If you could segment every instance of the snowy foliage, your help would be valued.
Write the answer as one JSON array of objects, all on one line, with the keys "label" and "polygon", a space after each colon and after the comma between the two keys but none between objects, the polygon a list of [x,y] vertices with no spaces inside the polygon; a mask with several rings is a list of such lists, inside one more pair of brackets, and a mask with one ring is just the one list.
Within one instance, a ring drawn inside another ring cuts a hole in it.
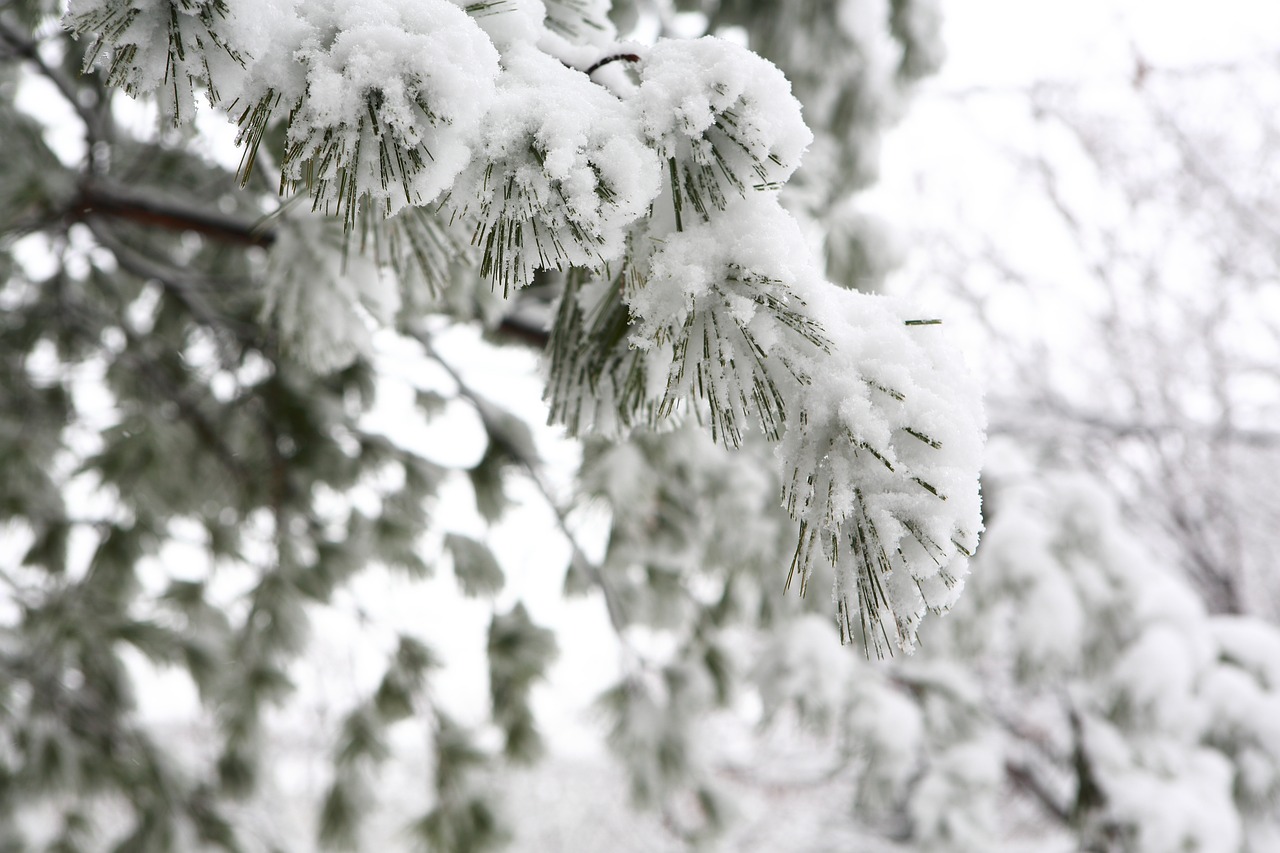
[{"label": "snowy foliage", "polygon": [[455,178],[469,159],[468,142],[493,96],[493,81],[497,74],[497,53],[468,15],[445,0],[407,2],[338,4],[331,11],[315,4],[304,4],[311,31],[292,56],[307,72],[302,93],[280,92],[289,105],[289,144],[283,166],[285,180],[310,189],[316,208],[354,220],[358,207],[369,206],[389,216],[407,204],[420,205],[434,200]]},{"label": "snowy foliage", "polygon": [[[693,560],[724,575],[725,607],[760,608],[765,628],[737,662],[741,689],[756,691],[767,728],[783,730],[798,722],[828,757],[820,774],[792,768],[762,748],[751,766],[763,789],[780,779],[818,775],[826,792],[846,791],[861,829],[919,850],[960,851],[1013,848],[1126,850],[1265,851],[1275,842],[1278,688],[1272,659],[1280,634],[1274,625],[1251,617],[1208,615],[1191,587],[1141,543],[1098,481],[1028,459],[1006,443],[989,455],[987,490],[995,510],[968,589],[949,615],[921,628],[922,651],[886,664],[833,654],[833,628],[814,613],[779,613],[737,593],[749,568],[733,569],[732,556],[701,552]],[[733,746],[700,758],[703,767],[738,761]],[[640,563],[655,558],[630,545],[625,558]],[[699,643],[692,637],[677,659],[695,658]],[[707,703],[700,713],[715,721],[715,704]],[[799,790],[816,797],[812,782],[799,782]]]},{"label": "snowy foliage", "polygon": [[744,195],[747,189],[778,189],[794,172],[813,137],[800,117],[800,106],[791,93],[789,84],[776,67],[744,48],[711,36],[691,42],[666,40],[653,47],[644,60],[636,101],[646,139],[670,165],[673,175],[671,188],[678,213],[684,199],[705,217],[710,206],[722,211],[731,197]]},{"label": "snowy foliage", "polygon": [[327,372],[347,366],[361,353],[370,350],[370,320],[384,325],[393,321],[399,308],[400,295],[390,273],[379,268],[370,257],[347,254],[342,230],[327,218],[294,217],[280,230],[270,258],[269,287],[263,307],[264,314],[276,317],[284,347],[301,361]]},{"label": "snowy foliage", "polygon": [[[963,373],[942,377],[959,356],[939,339],[931,321],[909,319],[910,313],[852,292],[833,291],[824,317],[837,342],[835,364],[813,369],[814,380],[802,392],[795,409],[803,413],[794,438],[789,431],[778,453],[790,465],[784,492],[790,510],[801,519],[802,535],[795,563],[806,579],[816,550],[836,568],[836,594],[845,636],[859,623],[864,639],[877,647],[912,646],[917,624],[927,609],[941,613],[957,600],[982,522],[978,498],[963,473],[981,465],[982,414],[971,404],[978,392]],[[855,583],[858,609],[851,613],[846,596]],[[822,400],[840,399],[840,406],[823,411]]]},{"label": "snowy foliage", "polygon": [[94,40],[85,57],[85,70],[101,64],[110,84],[118,86],[135,96],[157,93],[163,108],[177,124],[191,121],[195,112],[195,95],[206,86],[212,100],[219,99],[215,79],[220,79],[229,68],[245,61],[239,49],[229,41],[225,30],[234,25],[232,10],[225,0],[136,0],[130,3],[113,0],[91,0],[77,4],[67,13],[67,26],[81,33],[92,34]]},{"label": "snowy foliage", "polygon": [[505,293],[530,283],[536,271],[572,267],[602,269],[622,254],[626,228],[644,215],[658,190],[659,163],[651,150],[639,142],[635,113],[608,91],[544,53],[527,46],[507,54],[496,101],[480,130],[480,151],[454,191],[454,202],[465,220],[471,204],[477,207],[474,243],[483,253],[481,273]]},{"label": "snowy foliage", "polygon": [[[894,240],[857,194],[876,176],[880,137],[942,55],[934,0],[73,0],[16,0],[0,15],[0,319],[0,578],[0,848],[76,850],[307,849],[497,849],[685,849],[798,850],[1272,850],[1280,841],[1280,635],[1272,624],[1221,607],[1172,568],[1201,554],[1157,538],[1108,493],[1129,484],[1113,467],[1090,477],[1056,425],[1028,456],[995,447],[983,476],[992,530],[981,546],[977,481],[985,425],[976,384],[949,338],[954,312],[869,293],[907,248]],[[564,785],[564,746],[576,755],[607,746],[617,765],[600,784]],[[1237,481],[1229,477],[1180,517],[1211,544],[1230,540],[1195,516]],[[1263,232],[1233,266],[1272,270]],[[963,267],[939,279],[950,292],[989,284]],[[1244,166],[1231,199],[1269,187]],[[1201,269],[1182,319],[1208,306]],[[1231,301],[1215,322],[1239,324],[1247,300]],[[1225,215],[1239,212],[1210,192],[1194,198]],[[1195,234],[1205,216],[1181,213],[1178,234]],[[650,814],[620,819],[627,793]],[[1172,434],[1175,463],[1196,445]],[[217,138],[239,142],[240,168]]]},{"label": "snowy foliage", "polygon": [[[1225,851],[1266,848],[1267,829],[1277,818],[1273,770],[1280,755],[1275,716],[1279,684],[1255,664],[1280,638],[1276,628],[1242,616],[1210,616],[1186,582],[1157,561],[1129,531],[1111,499],[1089,478],[1032,468],[1005,444],[1000,446],[986,474],[995,508],[969,593],[953,614],[924,632],[934,663],[903,662],[900,678],[911,690],[973,717],[966,738],[1014,769],[1025,793],[1050,813],[1070,820],[1085,839],[1105,849]],[[934,762],[934,752],[954,749],[958,738],[949,725],[938,727],[916,745],[920,761]],[[934,682],[945,660],[983,662],[983,674],[953,666],[950,677],[962,679],[963,691]],[[998,788],[986,792],[991,810],[1002,795]],[[903,797],[909,802],[930,796],[923,788]],[[969,808],[954,796],[946,796],[947,808]],[[1241,660],[1239,639],[1246,637],[1251,650]]]},{"label": "snowy foliage", "polygon": [[[652,426],[686,411],[709,424],[714,439],[736,447],[752,423],[783,446],[787,505],[802,530],[792,569],[805,590],[816,558],[835,566],[837,609],[846,640],[857,631],[877,648],[910,647],[924,610],[944,611],[955,600],[980,528],[976,484],[982,423],[976,390],[935,330],[913,326],[924,321],[872,297],[844,293],[823,280],[800,229],[775,199],[812,139],[786,80],[776,67],[745,48],[720,39],[664,40],[636,55],[599,45],[601,8],[588,4],[557,4],[549,30],[542,2],[458,6],[444,0],[368,2],[280,7],[225,2],[175,11],[218,35],[192,41],[190,63],[220,49],[244,67],[224,82],[207,61],[196,71],[170,69],[152,31],[169,18],[167,4],[126,5],[128,26],[112,25],[99,6],[73,4],[67,22],[112,49],[112,74],[137,94],[157,90],[176,74],[238,110],[248,159],[274,122],[286,122],[280,186],[310,195],[313,209],[377,232],[376,218],[443,198],[444,213],[471,232],[482,276],[506,296],[545,271],[577,270],[598,275],[602,283],[565,294],[572,314],[607,311],[628,330],[601,345],[573,315],[558,340],[569,357],[551,360],[553,410],[581,432],[582,398],[593,398],[603,431],[638,422]],[[268,303],[284,335],[313,367],[334,370],[368,349],[361,322],[388,323],[400,301],[391,293],[355,295],[339,278],[305,271],[311,263],[288,261]],[[578,53],[574,41],[608,61],[635,63],[638,84],[619,92],[598,83],[555,52]],[[600,387],[606,362],[627,364],[620,387]],[[298,286],[313,279],[334,289],[303,300]],[[622,276],[621,306],[599,291],[616,286],[614,270]],[[291,56],[295,69],[279,68],[280,55]],[[294,259],[286,238],[276,254]],[[259,30],[241,46],[236,33]]]}]

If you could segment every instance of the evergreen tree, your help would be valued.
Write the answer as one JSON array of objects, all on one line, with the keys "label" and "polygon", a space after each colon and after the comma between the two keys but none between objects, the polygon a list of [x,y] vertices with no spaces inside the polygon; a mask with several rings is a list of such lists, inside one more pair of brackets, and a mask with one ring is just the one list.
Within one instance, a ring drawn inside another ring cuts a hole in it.
[{"label": "evergreen tree", "polygon": [[[615,19],[670,27],[675,9],[588,0],[363,0],[359,3],[227,0],[28,0],[0,5],[0,124],[8,153],[0,164],[3,514],[7,526],[0,721],[1,838],[10,849],[288,849],[300,842],[254,823],[253,797],[282,773],[273,715],[289,703],[316,621],[371,571],[425,579],[445,553],[462,594],[493,598],[506,582],[485,540],[438,529],[434,502],[462,477],[485,519],[499,519],[513,478],[534,483],[572,534],[526,423],[471,387],[438,344],[443,327],[476,323],[492,340],[544,346],[549,416],[587,444],[581,487],[612,505],[612,536],[603,562],[576,548],[565,586],[596,593],[632,663],[602,702],[636,794],[690,837],[715,829],[723,807],[690,741],[695,717],[730,700],[741,675],[732,633],[829,604],[776,596],[784,584],[833,586],[839,636],[876,653],[913,646],[922,617],[955,602],[980,530],[977,478],[983,424],[975,390],[930,314],[837,285],[869,284],[876,250],[847,202],[871,177],[875,139],[910,83],[936,65],[936,18],[927,2],[718,3],[699,18],[708,33],[745,31],[757,52],[717,37],[620,42]],[[411,630],[386,639],[382,667],[335,724],[316,825],[323,844],[351,850],[407,729],[428,735],[415,839],[430,850],[490,850],[507,836],[492,796],[495,768],[536,758],[541,742],[529,695],[556,655],[555,635],[515,601],[494,609],[486,643],[492,714],[483,726],[460,721],[438,697],[439,656]],[[415,401],[426,418],[451,404],[471,410],[487,446],[475,465],[446,464],[372,427],[370,417],[394,352],[452,378],[446,398],[424,389]],[[201,700],[198,747],[179,756],[135,709],[156,671],[179,674]],[[231,170],[214,157],[219,116],[229,119],[242,160]],[[673,639],[673,653],[645,654],[632,641],[650,627]],[[821,169],[785,189],[810,142]],[[825,235],[825,270],[812,253],[813,233]],[[752,468],[774,448],[776,477]]]},{"label": "evergreen tree", "polygon": [[962,606],[921,632],[927,652],[883,668],[850,659],[835,687],[815,674],[814,660],[823,658],[811,633],[831,633],[825,626],[794,623],[765,659],[771,682],[784,687],[764,694],[774,715],[799,707],[850,755],[838,772],[849,781],[859,822],[919,849],[968,851],[1021,842],[1042,848],[1105,851],[1262,851],[1274,847],[1280,762],[1280,687],[1275,666],[1280,634],[1274,625],[1256,617],[1211,614],[1187,581],[1168,569],[1134,533],[1102,482],[1028,455],[1004,440],[993,443],[983,478],[989,528]]}]

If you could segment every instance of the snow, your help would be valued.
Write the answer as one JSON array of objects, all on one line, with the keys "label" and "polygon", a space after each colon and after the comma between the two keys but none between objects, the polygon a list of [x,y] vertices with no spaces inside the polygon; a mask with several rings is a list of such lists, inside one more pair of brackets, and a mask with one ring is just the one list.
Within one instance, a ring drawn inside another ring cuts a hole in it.
[{"label": "snow", "polygon": [[[941,328],[906,323],[933,317],[898,302],[839,291],[822,280],[798,227],[770,192],[751,191],[789,179],[811,138],[789,86],[775,67],[726,40],[664,41],[644,53],[635,88],[618,62],[591,82],[577,70],[609,50],[608,27],[569,39],[544,31],[544,17],[577,5],[564,0],[512,0],[491,14],[468,17],[443,0],[252,4],[242,0],[225,31],[254,62],[246,72],[227,71],[222,100],[255,103],[270,84],[286,103],[301,105],[290,139],[315,162],[323,146],[339,140],[322,181],[350,166],[364,198],[386,213],[436,198],[448,188],[461,219],[480,218],[480,233],[524,250],[495,258],[490,277],[504,288],[527,284],[537,269],[580,266],[606,274],[583,291],[583,302],[609,295],[616,263],[627,248],[642,245],[643,286],[627,280],[632,342],[648,368],[647,399],[714,397],[744,422],[759,416],[751,343],[764,354],[761,370],[782,391],[785,435],[779,454],[798,518],[821,532],[817,555],[837,564],[837,594],[850,596],[873,576],[885,585],[886,629],[908,648],[923,611],[951,607],[965,581],[966,557],[981,526],[976,483],[982,420],[973,383]],[[973,615],[954,614],[943,626],[982,635],[990,655],[1007,639],[1021,676],[1035,669],[1045,683],[1058,676],[1080,703],[1113,805],[1105,817],[1134,826],[1134,849],[1234,850],[1240,845],[1239,807],[1273,804],[1280,781],[1280,638],[1263,621],[1206,615],[1194,594],[1133,542],[1098,483],[1047,477],[1041,488],[1015,490],[987,541],[969,598]],[[937,722],[906,690],[871,676],[856,686],[850,724],[872,751],[886,786],[896,792],[918,768],[925,739],[941,728],[949,739],[921,777],[911,808],[923,838],[978,850],[993,833],[990,809],[1000,799],[1005,745],[976,723]],[[391,323],[400,301],[394,279],[354,254],[348,259],[330,222],[291,216],[277,244],[268,306],[297,357],[320,370],[332,370],[369,351],[371,329]],[[806,702],[830,716],[839,715],[854,665],[837,649],[828,619],[807,615],[781,628],[758,669],[771,705]],[[897,58],[880,29],[886,2],[842,3],[833,23],[862,41],[872,89],[884,89]],[[165,83],[153,46],[166,39],[159,1],[133,0],[139,16],[115,47],[140,46],[122,82],[141,92]],[[630,444],[612,452],[598,486],[616,507],[653,503],[655,468]],[[709,170],[708,205],[687,207],[680,231],[665,217],[673,199],[661,158]],[[171,92],[184,119],[207,62],[234,65],[216,49],[181,66]],[[399,149],[429,151],[427,166],[386,178],[372,143],[386,139]],[[730,511],[745,518],[767,477],[754,472],[750,482],[728,480]],[[695,375],[675,354],[681,337],[687,343],[715,339],[718,354]],[[1066,41],[1040,58],[1050,72],[1079,66],[1078,43]],[[807,339],[760,300],[766,296],[793,310],[823,343]],[[881,575],[857,537],[868,528],[893,563]],[[208,2],[183,5],[182,32],[199,36]],[[1132,70],[1132,52],[1120,49],[1098,63],[1126,75]],[[660,737],[662,720],[639,716],[636,736]],[[379,126],[363,127],[367,104],[377,91]],[[78,1],[70,20],[111,5]],[[749,331],[750,339],[716,334],[720,322]],[[1221,16],[1212,17],[1204,41],[1210,55]],[[322,209],[351,204],[321,190]],[[1164,15],[1163,6],[1147,2],[1131,14]],[[604,2],[588,2],[586,16],[602,19]],[[1024,251],[1056,258],[1028,238]],[[910,25],[929,31],[928,4],[923,14]],[[689,467],[712,454],[690,449]],[[1006,1],[1000,15],[1028,14]],[[636,228],[653,205],[653,226]],[[1041,477],[1037,462],[1018,476]],[[301,161],[289,175],[306,181]]]},{"label": "snow", "polygon": [[1173,737],[1192,737],[1201,730],[1205,721],[1202,707],[1194,699],[1195,689],[1200,678],[1196,659],[1184,638],[1186,630],[1184,623],[1178,625],[1156,625],[1145,631],[1137,640],[1126,647],[1112,666],[1111,674],[1116,700],[1138,728],[1150,727],[1167,733]]},{"label": "snow", "polygon": [[992,836],[998,815],[991,794],[1003,785],[1003,770],[998,745],[987,739],[975,739],[958,743],[942,751],[925,771],[908,806],[916,837],[933,849],[970,850],[984,849]]},{"label": "snow", "polygon": [[[774,193],[753,193],[749,196],[731,201],[722,214],[703,222],[695,222],[682,231],[663,236],[650,260],[648,276],[643,286],[631,291],[626,298],[635,320],[631,334],[634,345],[646,348],[662,330],[682,325],[696,304],[719,287],[727,286],[729,275],[757,275],[773,282],[777,297],[785,299],[787,292],[823,287],[812,256],[804,248],[804,238],[795,220],[781,208]],[[748,307],[744,318],[749,325],[752,317],[759,316],[758,331],[766,334],[767,312]]]},{"label": "snow", "polygon": [[850,707],[845,722],[856,748],[863,753],[868,764],[866,774],[861,784],[865,790],[863,798],[880,798],[887,807],[898,801],[921,770],[925,732],[925,724],[920,708],[905,692],[869,668],[850,686]]},{"label": "snow", "polygon": [[[132,0],[128,4],[106,0],[81,0],[70,4],[64,20],[71,30],[83,36],[96,36],[104,30],[113,34],[86,55],[86,70],[95,67],[105,70],[112,82],[135,96],[154,93],[164,104],[175,125],[188,122],[195,116],[195,94],[211,81],[210,66],[223,70],[235,64],[235,48],[225,44],[218,34],[225,13],[214,0],[193,0],[187,3],[174,4],[161,0]],[[183,45],[183,49],[170,66],[170,43]]]},{"label": "snow", "polygon": [[610,16],[613,4],[610,0],[548,0],[545,25],[548,33],[573,44],[595,46],[598,51],[614,42],[617,36],[617,30]]},{"label": "snow", "polygon": [[1109,816],[1134,828],[1130,849],[1138,853],[1161,853],[1172,850],[1194,850],[1200,853],[1233,853],[1240,850],[1241,832],[1240,820],[1231,800],[1232,767],[1221,755],[1209,750],[1193,750],[1186,757],[1166,755],[1175,764],[1166,768],[1128,768],[1104,772],[1103,783],[1108,795]]},{"label": "snow", "polygon": [[[713,422],[712,436],[732,446],[739,444],[743,424],[758,417],[767,426],[781,414],[773,411],[774,400],[756,393],[757,382],[774,383],[785,397],[794,397],[796,361],[822,336],[800,293],[822,285],[809,254],[796,249],[804,245],[798,226],[770,194],[756,193],[731,202],[723,214],[658,240],[643,285],[629,289],[625,297],[632,316],[631,345],[646,353],[651,381],[650,395],[671,402],[697,396],[731,416]],[[783,320],[783,313],[796,317],[794,326]],[[727,429],[717,430],[716,423],[726,423]]]},{"label": "snow", "polygon": [[[1208,615],[1187,584],[1138,542],[1127,521],[1099,484],[1081,475],[1027,467],[1027,459],[1003,441],[992,444],[989,483],[997,507],[964,603],[948,619],[933,623],[925,639],[940,667],[948,658],[965,671],[983,671],[985,695],[973,707],[1004,709],[1006,732],[996,750],[1020,756],[1047,782],[1042,749],[1055,742],[1069,754],[1075,739],[1066,720],[1079,717],[1085,753],[1104,796],[1091,825],[1116,827],[1136,850],[1237,850],[1251,815],[1267,815],[1280,784],[1274,769],[1280,750],[1280,698],[1267,680],[1277,640],[1273,626],[1247,618]],[[974,635],[979,665],[970,662],[971,649],[958,641]]]},{"label": "snow", "polygon": [[[934,322],[890,299],[840,290],[822,279],[797,224],[770,192],[753,192],[657,239],[642,282],[624,292],[632,317],[631,344],[644,354],[657,411],[671,411],[681,400],[696,399],[717,440],[736,447],[748,423],[757,420],[765,434],[783,432],[778,455],[784,470],[788,508],[809,532],[798,557],[803,590],[817,553],[837,567],[836,599],[862,602],[868,623],[885,627],[893,642],[910,649],[916,626],[926,609],[945,610],[957,600],[967,568],[963,551],[971,549],[981,528],[977,482],[984,422],[976,386]],[[900,570],[875,564],[875,552],[896,555]],[[883,614],[871,588],[881,582],[888,596]]]},{"label": "snow", "polygon": [[225,23],[228,42],[237,45],[238,51],[245,59],[245,66],[227,70],[221,76],[220,91],[224,97],[221,103],[227,106],[233,119],[238,108],[255,103],[270,91],[279,94],[286,104],[296,104],[306,93],[308,66],[297,59],[306,42],[317,40],[317,28],[323,22],[319,16],[332,7],[332,2],[304,3],[300,0],[226,0],[232,10]]},{"label": "snow", "polygon": [[[448,188],[469,160],[471,139],[494,96],[499,58],[488,38],[468,15],[446,0],[367,0],[363,3],[308,6],[314,32],[292,55],[307,68],[306,88],[290,121],[290,142],[300,150],[291,160],[288,178],[315,186],[321,182],[332,183],[331,190],[315,200],[323,209],[341,211],[351,197],[367,197],[387,216],[408,204],[426,204]],[[352,171],[353,191],[341,179],[343,170]]]},{"label": "snow", "polygon": [[1237,617],[1218,617],[1211,620],[1210,630],[1220,650],[1222,657],[1248,672],[1268,689],[1280,692],[1280,634],[1270,622],[1257,618],[1235,616]]},{"label": "snow", "polygon": [[[830,358],[814,363],[794,405],[807,416],[790,425],[777,453],[790,472],[786,498],[801,520],[815,529],[833,532],[847,546],[836,552],[825,537],[820,547],[837,567],[837,597],[851,594],[856,585],[874,583],[873,570],[884,580],[889,608],[881,612],[872,594],[858,587],[863,613],[876,632],[886,631],[891,641],[911,649],[917,624],[927,609],[943,610],[953,605],[967,571],[966,550],[972,551],[981,528],[980,503],[975,483],[981,463],[984,418],[976,385],[965,369],[963,359],[935,325],[907,325],[921,314],[889,298],[829,288],[806,295],[833,343]],[[892,555],[887,572],[876,554]]]},{"label": "snow", "polygon": [[661,40],[647,53],[641,66],[641,83],[636,98],[645,135],[664,158],[687,160],[718,173],[716,179],[724,196],[756,186],[778,187],[793,174],[813,137],[802,120],[800,106],[791,93],[790,85],[776,66],[741,46],[719,38],[706,37],[694,40]]},{"label": "snow", "polygon": [[[762,643],[761,653],[752,670],[752,679],[759,685],[766,718],[770,718],[792,707],[796,710],[801,721],[820,730],[826,730],[847,713],[848,687],[855,664],[839,645],[839,638],[830,620],[812,613],[792,620],[776,629],[768,640]],[[872,719],[867,725],[877,725]]]},{"label": "snow", "polygon": [[627,227],[644,215],[658,190],[659,166],[655,153],[640,141],[635,115],[630,107],[577,71],[532,47],[516,45],[505,54],[496,100],[480,127],[475,161],[460,177],[450,199],[462,217],[474,214],[478,220],[475,242],[487,256],[481,272],[504,291],[528,284],[537,269],[563,269],[573,265],[598,270],[622,253]]},{"label": "snow", "polygon": [[[604,305],[620,261],[628,256],[623,285],[644,388],[593,387],[597,425],[662,421],[684,407],[709,426],[714,439],[736,447],[753,421],[774,441],[785,434],[781,463],[790,475],[789,508],[804,530],[796,561],[804,588],[817,555],[836,566],[837,601],[875,610],[863,615],[908,649],[924,609],[945,610],[957,599],[980,525],[976,484],[982,420],[976,388],[931,322],[902,307],[841,291],[823,280],[799,227],[773,195],[792,174],[813,138],[783,72],[738,43],[724,39],[663,40],[638,54],[638,85],[600,85],[572,66],[605,51],[612,31],[600,2],[524,0],[479,5],[448,0],[363,0],[359,3],[273,1],[256,7],[241,0],[225,21],[221,5],[193,4],[181,26],[204,27],[207,37],[190,61],[205,63],[226,38],[237,43],[223,52],[246,63],[217,81],[248,145],[266,129],[268,112],[288,113],[283,186],[309,193],[314,211],[341,217],[346,230],[440,198],[481,253],[480,274],[504,294],[530,283],[538,270],[580,268],[601,275],[575,298]],[[274,282],[266,303],[296,355],[318,369],[332,370],[369,351],[371,330],[392,322],[403,295],[363,257],[336,271],[330,241],[310,259],[290,226],[321,237],[319,224],[289,225],[273,256]],[[76,4],[69,21],[127,47],[135,24],[157,51],[168,23],[158,2],[144,0],[125,29],[113,29],[97,3]],[[854,42],[870,19],[884,21],[888,7],[843,7],[836,22]],[[129,71],[144,89],[159,86],[154,57],[140,52]],[[178,81],[177,96],[213,74],[204,63]],[[892,68],[891,56],[864,45],[881,70]],[[619,408],[639,404],[648,418]],[[889,606],[883,624],[877,599]]]},{"label": "snow", "polygon": [[[1078,666],[1078,654],[1089,626],[1087,615],[1081,606],[1068,578],[1049,562],[1041,561],[1039,565],[1046,570],[1023,591],[1013,587],[1007,589],[1013,623],[1012,645],[1017,650],[1018,660],[1024,672],[1054,674],[1073,671]],[[983,570],[990,569],[991,563],[984,563]]]}]

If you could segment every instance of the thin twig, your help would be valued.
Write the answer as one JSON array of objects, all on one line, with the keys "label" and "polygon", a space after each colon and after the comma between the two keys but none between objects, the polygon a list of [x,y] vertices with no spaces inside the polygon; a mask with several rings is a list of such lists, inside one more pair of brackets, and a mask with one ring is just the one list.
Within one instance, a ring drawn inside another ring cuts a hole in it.
[{"label": "thin twig", "polygon": [[614,62],[621,61],[625,61],[631,63],[637,63],[641,61],[641,57],[633,53],[620,53],[604,57],[599,60],[586,69],[584,73],[589,76],[601,68]]},{"label": "thin twig", "polygon": [[1064,825],[1071,825],[1071,814],[1057,799],[1044,783],[1033,773],[1030,767],[1006,759],[1004,767],[1006,775],[1019,789],[1031,794],[1036,801],[1057,820]]},{"label": "thin twig", "polygon": [[0,41],[9,45],[15,53],[33,64],[41,74],[54,85],[80,117],[85,126],[86,135],[92,149],[92,143],[103,140],[106,135],[103,114],[85,105],[79,97],[81,89],[74,80],[57,68],[46,63],[39,53],[39,47],[37,43],[25,37],[21,30],[15,28],[0,16]]},{"label": "thin twig", "polygon": [[[236,362],[234,355],[226,350],[218,333],[224,330],[230,332],[242,343],[255,343],[256,330],[248,326],[239,327],[207,304],[199,292],[202,282],[190,280],[179,271],[131,248],[100,220],[90,216],[85,222],[97,241],[112,254],[121,268],[144,280],[156,281],[185,307],[198,324],[210,330],[219,348],[219,355],[223,365],[228,367]],[[211,287],[216,282],[208,282]]]},{"label": "thin twig", "polygon": [[[571,547],[574,562],[586,571],[593,584],[601,591],[611,625],[627,650],[639,657],[625,640],[625,631],[628,624],[620,601],[599,567],[586,556],[568,522],[568,513],[553,496],[550,488],[541,476],[534,461],[519,455],[513,447],[512,452],[521,467],[554,515],[558,528]],[[435,348],[429,336],[423,332],[415,332],[414,337],[420,342],[428,356],[438,363],[457,385],[459,395],[470,402],[489,427],[486,409],[492,406],[490,402],[470,388],[457,371]]]}]

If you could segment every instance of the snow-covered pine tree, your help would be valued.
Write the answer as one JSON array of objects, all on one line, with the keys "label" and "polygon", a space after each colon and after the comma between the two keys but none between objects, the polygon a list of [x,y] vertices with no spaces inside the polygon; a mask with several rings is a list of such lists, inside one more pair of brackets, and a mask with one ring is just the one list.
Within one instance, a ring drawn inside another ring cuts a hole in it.
[{"label": "snow-covered pine tree", "polygon": [[[903,84],[928,68],[928,3],[808,2],[799,16],[777,4],[725,4],[700,18],[708,33],[745,26],[813,98],[821,161],[831,167],[790,196],[801,221],[778,201],[812,137],[783,73],[738,42],[713,37],[621,42],[607,2],[586,0],[251,2],[247,0],[28,0],[0,6],[0,108],[9,152],[0,173],[3,220],[4,514],[18,565],[5,574],[3,759],[5,842],[138,850],[253,847],[249,797],[262,779],[270,711],[288,700],[311,621],[370,566],[427,576],[434,536],[466,595],[495,595],[503,572],[482,540],[433,529],[432,499],[457,473],[368,426],[380,379],[377,341],[394,339],[454,378],[454,396],[478,415],[489,449],[464,473],[486,518],[501,515],[506,477],[544,478],[527,426],[472,389],[434,343],[442,323],[480,322],[496,336],[547,338],[547,398],[556,421],[662,472],[662,430],[695,421],[721,446],[776,446],[791,562],[762,551],[764,589],[831,583],[841,636],[878,650],[912,646],[923,614],[954,602],[980,529],[976,480],[983,424],[975,390],[930,314],[830,284],[812,249],[811,219],[830,216],[867,177],[867,143],[835,144],[854,125],[871,139]],[[398,724],[422,726],[431,740],[431,773],[417,836],[435,850],[486,850],[504,837],[485,782],[497,756],[479,730],[455,720],[431,690],[438,656],[410,631],[386,638],[384,671],[341,719],[318,822],[322,841],[352,848]],[[688,602],[678,633],[698,656],[638,667],[609,698],[616,740],[654,803],[698,778],[696,765],[673,762],[682,718],[708,676],[725,702],[733,669],[717,632],[738,608],[713,609],[690,595],[693,578],[677,568],[669,580]],[[493,720],[506,760],[525,761],[539,752],[528,692],[554,658],[555,640],[517,602],[494,612],[488,643]],[[199,754],[176,761],[133,711],[141,672],[160,666],[186,674],[206,710]],[[660,578],[622,598],[630,569],[580,558],[569,575],[599,591],[622,638],[646,611],[665,619]],[[242,158],[234,173],[200,152],[218,114],[230,121]],[[828,235],[827,268],[849,281],[853,250]],[[673,18],[621,4],[617,15],[664,28]],[[715,793],[705,785],[695,792],[699,821],[714,824]],[[550,332],[521,319],[523,309],[553,304]],[[117,90],[142,100],[160,128],[122,106]],[[646,511],[615,506],[615,525],[638,523]],[[640,720],[646,700],[670,732]],[[866,53],[863,62],[836,62],[851,45]],[[423,392],[418,403],[433,414],[441,397]],[[695,524],[686,547],[709,547]]]},{"label": "snow-covered pine tree", "polygon": [[[877,670],[854,663],[842,690],[801,677],[771,696],[775,712],[805,699],[835,721],[827,727],[849,745],[857,811],[863,823],[930,850],[994,849],[1021,837],[1039,846],[1104,851],[1264,851],[1275,845],[1280,784],[1280,673],[1275,666],[1280,630],[1262,618],[1208,612],[1192,584],[1162,563],[1132,529],[1102,483],[1092,476],[1060,470],[1002,440],[994,446],[983,480],[991,505],[990,526],[965,605],[921,632],[930,653]],[[766,668],[804,672],[814,652],[793,627],[794,638]]]}]

